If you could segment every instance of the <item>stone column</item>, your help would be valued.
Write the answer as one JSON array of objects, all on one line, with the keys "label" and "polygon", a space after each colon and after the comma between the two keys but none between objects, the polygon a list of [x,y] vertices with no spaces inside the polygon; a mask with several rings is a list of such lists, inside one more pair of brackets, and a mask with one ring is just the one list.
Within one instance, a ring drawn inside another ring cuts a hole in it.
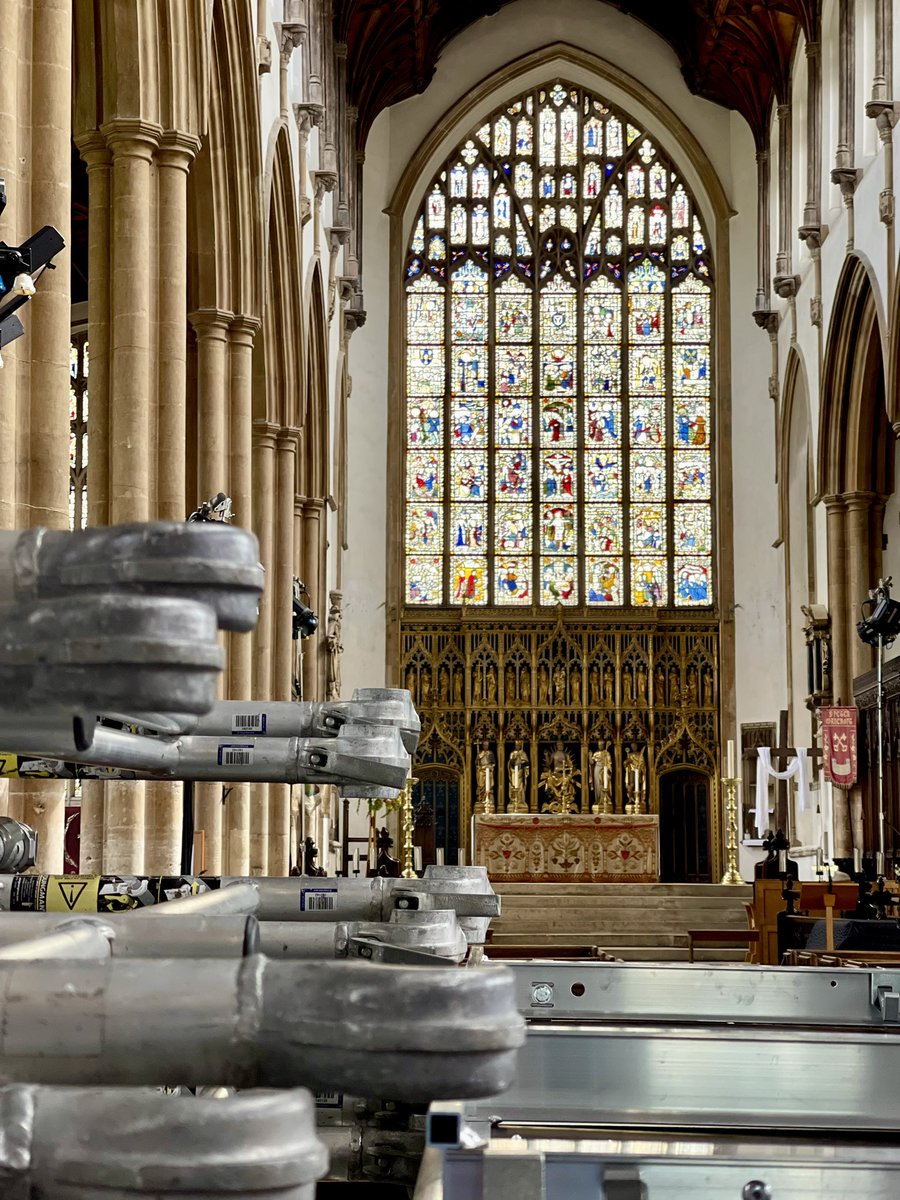
[{"label": "stone column", "polygon": [[806,42],[806,54],[808,78],[807,89],[807,132],[806,193],[803,220],[804,227],[817,227],[821,224],[820,205],[821,171],[821,50],[819,40]]},{"label": "stone column", "polygon": [[97,874],[102,873],[105,800],[105,784],[99,780],[83,780],[81,788],[82,795],[80,831],[80,858],[79,871],[84,874]]},{"label": "stone column", "polygon": [[869,530],[870,526],[870,512],[875,496],[869,492],[854,492],[845,494],[844,499],[846,506],[846,550],[847,592],[846,633],[849,643],[849,659],[850,675],[845,703],[852,703],[852,679],[873,667],[873,651],[856,635],[856,624],[862,617],[861,605],[868,596],[869,591],[877,581],[871,579]]},{"label": "stone column", "polygon": [[[230,488],[236,523],[247,528],[253,526],[252,481],[252,358],[254,337],[259,328],[259,320],[237,316],[229,328],[230,366]],[[250,872],[250,784],[233,784],[226,806],[225,868],[229,874],[244,875]],[[231,633],[229,637],[229,667],[228,696],[233,699],[251,699],[253,695],[253,643],[250,635]]]},{"label": "stone column", "polygon": [[[210,308],[190,313],[190,320],[197,336],[197,477],[200,500],[210,497],[228,487],[228,330],[233,318],[232,313]],[[221,783],[196,783],[194,790],[194,830],[205,832],[206,872],[214,876],[223,873],[223,812]],[[225,694],[220,684],[219,695]]]},{"label": "stone column", "polygon": [[[19,4],[0,4],[0,171],[7,184],[8,204],[2,219],[3,235],[7,242],[17,241],[19,224],[17,217],[20,201],[19,106],[19,26],[24,11]],[[6,366],[0,373],[0,528],[11,529],[16,527],[17,391],[16,351],[22,343],[13,343],[2,352]],[[4,781],[0,787],[5,793],[8,784]]]},{"label": "stone column", "polygon": [[[852,703],[852,691],[847,637],[848,621],[846,560],[847,552],[847,511],[843,496],[831,495],[823,498],[826,509],[828,572],[828,604],[831,621],[831,648],[833,703]],[[852,853],[853,843],[851,832],[849,797],[844,789],[834,789],[834,856],[845,857]]]},{"label": "stone column", "polygon": [[[41,282],[40,300],[26,318],[31,331],[31,356],[29,384],[27,522],[57,528],[68,528],[69,476],[69,363],[71,336],[71,294],[69,265],[64,261],[58,270],[46,272]],[[30,63],[30,192],[33,215],[40,212],[41,222],[57,227],[67,245],[71,240],[71,159],[72,17],[71,0],[34,0],[31,12]],[[38,869],[55,873],[63,870],[66,782],[29,780],[24,785],[23,819],[38,833]],[[20,106],[28,93],[19,91]],[[16,423],[23,424],[21,411]],[[29,20],[25,9],[21,19]]]},{"label": "stone column", "polygon": [[163,520],[183,520],[193,504],[187,507],[185,473],[187,318],[187,175],[199,145],[198,138],[169,130],[164,136],[157,156],[158,170],[158,395],[156,443],[157,451],[157,518]]},{"label": "stone column", "polygon": [[[292,637],[292,589],[295,566],[294,555],[293,512],[296,487],[296,454],[299,432],[295,429],[281,429],[276,444],[275,535],[275,594],[273,607],[275,656],[272,683],[273,697],[287,700],[291,697],[292,674],[295,648]],[[271,785],[269,791],[268,875],[286,875],[289,869],[290,805],[290,789],[284,785]]]},{"label": "stone column", "polygon": [[770,305],[771,253],[770,219],[769,214],[770,173],[770,155],[767,147],[758,150],[756,155],[757,167],[757,291],[755,307],[757,311],[767,311]]},{"label": "stone column", "polygon": [[304,645],[303,666],[303,699],[313,700],[323,698],[320,693],[320,646],[325,630],[326,608],[324,600],[320,573],[325,515],[325,501],[318,498],[307,498],[303,504],[303,556],[301,566],[303,577],[311,599],[311,606],[320,616],[320,630]]},{"label": "stone column", "polygon": [[[254,656],[253,696],[258,699],[272,699],[273,637],[274,630],[273,609],[275,594],[274,548],[275,500],[275,455],[278,426],[264,421],[253,421],[253,493],[252,522],[260,547],[260,558],[267,572],[265,590],[260,604],[259,619],[253,636]],[[253,784],[251,789],[250,836],[250,874],[268,874],[269,791],[275,785]]]},{"label": "stone column", "polygon": [[112,159],[106,140],[97,130],[78,137],[77,144],[87,168],[89,193],[88,252],[90,285],[88,296],[88,334],[90,353],[88,429],[90,464],[88,495],[88,524],[105,525],[109,523],[109,442],[110,334],[110,270]]},{"label": "stone column", "polygon": [[111,393],[115,402],[109,406],[109,440],[110,516],[111,521],[147,520],[150,516],[151,465],[150,412],[151,378],[151,272],[151,218],[154,194],[152,161],[161,131],[159,127],[134,119],[118,119],[102,127],[112,153],[111,256]]}]

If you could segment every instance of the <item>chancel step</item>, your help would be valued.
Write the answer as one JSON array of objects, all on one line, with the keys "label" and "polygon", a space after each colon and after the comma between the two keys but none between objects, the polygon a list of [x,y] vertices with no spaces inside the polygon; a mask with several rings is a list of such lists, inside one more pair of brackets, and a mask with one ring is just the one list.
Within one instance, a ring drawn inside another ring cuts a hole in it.
[{"label": "chancel step", "polygon": [[[550,957],[553,945],[593,945],[627,961],[688,961],[688,929],[747,929],[746,903],[752,902],[752,887],[686,884],[494,884],[502,899],[502,915],[492,923],[492,944],[497,945],[546,947]],[[743,961],[747,949],[703,946],[696,949],[695,957],[711,961]]]}]

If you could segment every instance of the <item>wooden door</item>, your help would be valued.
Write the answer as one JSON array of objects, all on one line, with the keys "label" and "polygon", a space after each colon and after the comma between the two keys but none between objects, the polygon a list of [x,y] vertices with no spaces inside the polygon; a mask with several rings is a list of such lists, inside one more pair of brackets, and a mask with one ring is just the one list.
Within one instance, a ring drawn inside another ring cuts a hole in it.
[{"label": "wooden door", "polygon": [[418,782],[413,792],[413,806],[415,810],[423,801],[432,811],[434,820],[434,849],[443,849],[446,865],[457,865],[460,845],[460,776],[448,771],[431,771],[423,767],[417,767]]}]

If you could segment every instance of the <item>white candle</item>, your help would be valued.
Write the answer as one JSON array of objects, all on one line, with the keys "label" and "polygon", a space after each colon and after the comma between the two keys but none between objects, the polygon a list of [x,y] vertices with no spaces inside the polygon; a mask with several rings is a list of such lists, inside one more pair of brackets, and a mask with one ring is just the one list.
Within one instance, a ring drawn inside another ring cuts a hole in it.
[{"label": "white candle", "polygon": [[443,848],[436,848],[435,855],[435,861],[437,866],[443,866],[445,860],[444,855],[445,853]]},{"label": "white candle", "polygon": [[609,787],[609,770],[608,766],[604,765],[602,772],[602,778],[603,790],[607,791]]},{"label": "white candle", "polygon": [[780,874],[786,874],[787,870],[787,851],[783,850],[778,850],[778,870]]},{"label": "white candle", "polygon": [[417,846],[413,848],[414,862],[414,867],[417,872],[422,871],[422,848]]},{"label": "white candle", "polygon": [[377,865],[377,850],[375,844],[371,843],[368,849],[368,865],[370,869],[374,871]]},{"label": "white candle", "polygon": [[354,848],[353,855],[353,869],[355,873],[358,873],[360,869],[360,852],[358,848]]},{"label": "white candle", "polygon": [[731,779],[735,779],[735,744],[733,740],[729,739],[727,743],[726,762],[726,778]]},{"label": "white candle", "polygon": [[322,827],[320,853],[320,865],[327,870],[326,864],[329,851],[330,831],[330,818],[324,817],[322,820]]},{"label": "white candle", "polygon": [[816,853],[816,869],[819,874],[823,873],[824,869],[824,852],[822,848],[817,848]]},{"label": "white candle", "polygon": [[458,851],[458,857],[457,866],[466,866],[466,853],[461,847]]},{"label": "white candle", "polygon": [[862,851],[858,848],[854,848],[853,853],[854,872],[858,874],[862,869]]},{"label": "white candle", "polygon": [[520,768],[518,764],[515,764],[513,768],[513,783],[515,788],[518,789],[519,785],[519,777]]}]

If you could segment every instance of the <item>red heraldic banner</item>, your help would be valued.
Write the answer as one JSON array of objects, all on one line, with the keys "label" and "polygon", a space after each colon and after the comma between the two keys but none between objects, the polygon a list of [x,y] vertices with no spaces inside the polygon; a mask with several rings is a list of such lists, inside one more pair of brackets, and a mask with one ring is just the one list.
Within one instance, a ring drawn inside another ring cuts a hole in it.
[{"label": "red heraldic banner", "polygon": [[858,710],[855,706],[832,706],[819,709],[824,757],[824,773],[826,780],[843,789],[850,789],[857,780],[857,744]]}]

